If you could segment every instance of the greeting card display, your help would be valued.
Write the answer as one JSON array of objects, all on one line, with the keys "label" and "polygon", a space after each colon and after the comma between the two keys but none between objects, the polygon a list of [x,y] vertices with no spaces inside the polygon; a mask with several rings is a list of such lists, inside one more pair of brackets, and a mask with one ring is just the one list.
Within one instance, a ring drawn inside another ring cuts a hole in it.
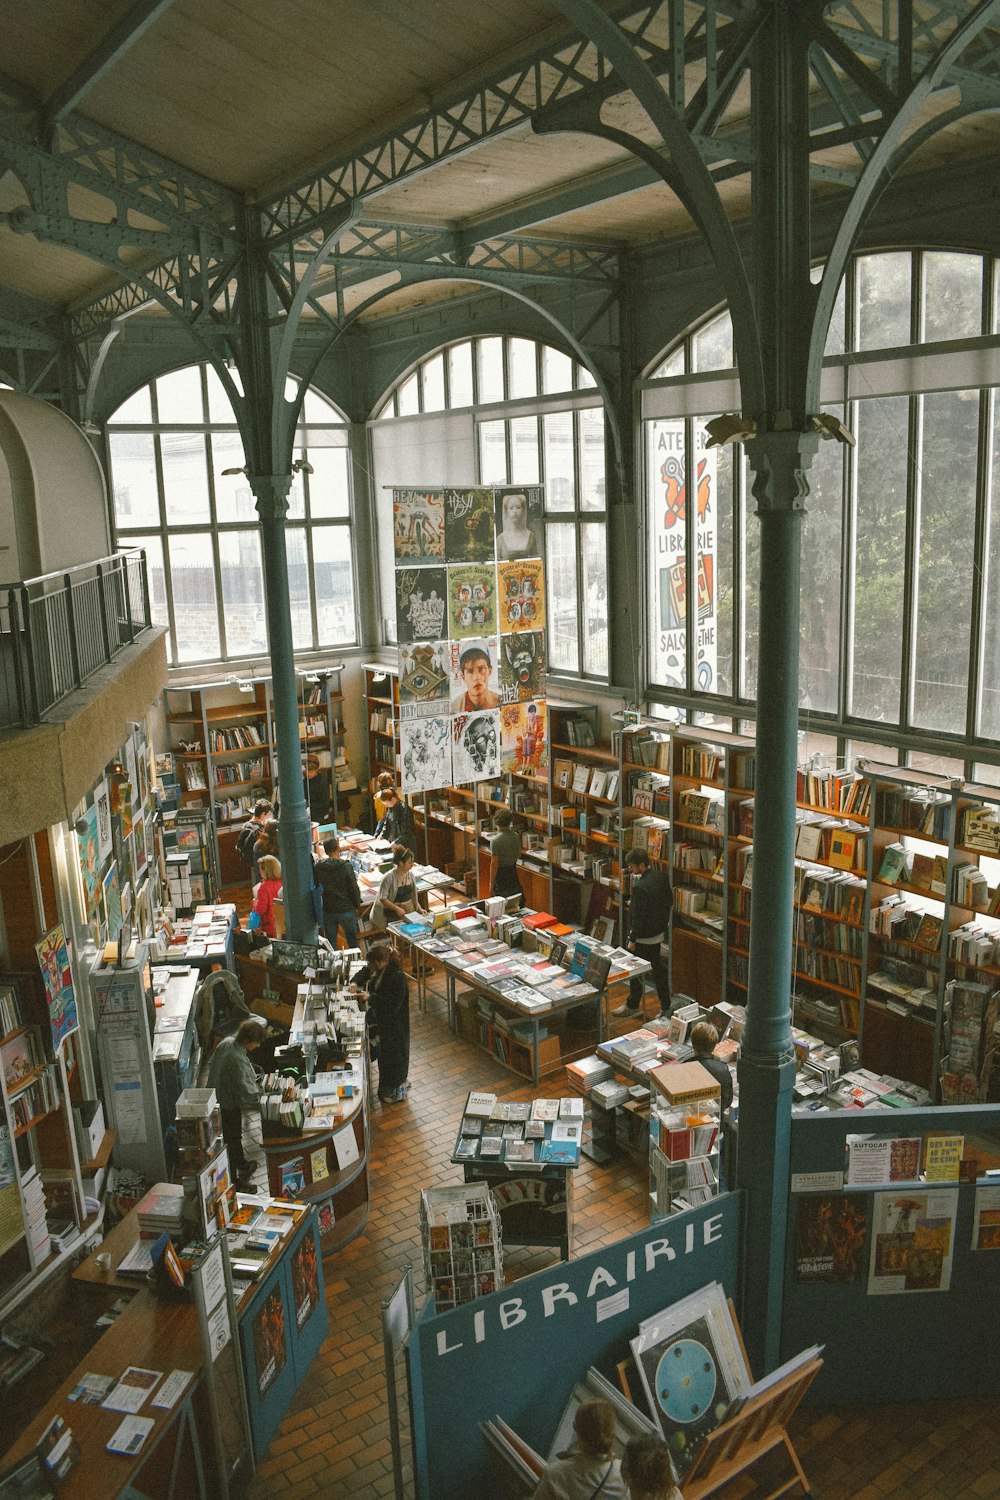
[{"label": "greeting card display", "polygon": [[498,659],[498,637],[484,636],[451,641],[449,656],[450,684],[450,709],[452,714],[471,713],[497,708],[500,703],[497,663]]},{"label": "greeting card display", "polygon": [[401,785],[405,794],[434,789],[448,785],[452,780],[452,757],[451,720],[446,717],[429,717],[400,720],[400,735]]},{"label": "greeting card display", "polygon": [[544,565],[540,559],[513,560],[498,563],[498,606],[499,628],[501,634],[524,631],[542,631],[546,622],[544,581]]},{"label": "greeting card display", "polygon": [[450,658],[451,646],[448,640],[400,645],[398,654],[400,707],[400,718],[405,719],[446,713],[450,686]]},{"label": "greeting card display", "polygon": [[542,702],[506,704],[500,709],[501,738],[501,767],[504,773],[537,774],[547,766],[546,739],[546,704]]},{"label": "greeting card display", "polygon": [[454,782],[458,784],[494,778],[499,774],[500,712],[493,710],[469,715],[461,715],[452,719],[452,769]]},{"label": "greeting card display", "polygon": [[442,560],[445,555],[445,531],[443,493],[438,490],[393,489],[393,532],[394,554],[398,560],[425,558]]},{"label": "greeting card display", "polygon": [[545,696],[545,637],[543,631],[521,631],[500,637],[499,686],[502,703],[526,702]]},{"label": "greeting card display", "polygon": [[543,490],[541,486],[517,486],[494,490],[496,511],[496,556],[498,560],[517,560],[530,557],[541,558],[544,554]]},{"label": "greeting card display", "polygon": [[447,569],[443,566],[430,565],[422,567],[397,567],[395,576],[397,639],[401,644],[419,641],[439,640],[446,633],[447,619]]},{"label": "greeting card display", "polygon": [[493,561],[494,551],[493,490],[484,488],[470,489],[449,489],[444,492],[445,530],[445,554],[449,562]]},{"label": "greeting card display", "polygon": [[461,564],[448,567],[449,633],[453,639],[463,639],[496,633],[496,570],[492,564]]}]

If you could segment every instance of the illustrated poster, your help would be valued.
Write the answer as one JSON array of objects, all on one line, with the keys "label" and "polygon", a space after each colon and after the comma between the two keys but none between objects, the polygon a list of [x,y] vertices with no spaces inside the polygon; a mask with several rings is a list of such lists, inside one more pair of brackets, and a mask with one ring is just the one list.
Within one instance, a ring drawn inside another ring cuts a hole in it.
[{"label": "illustrated poster", "polygon": [[398,649],[398,664],[400,707],[400,718],[405,719],[446,713],[450,686],[450,644],[448,639],[400,645]]},{"label": "illustrated poster", "polygon": [[975,1197],[972,1248],[976,1251],[1000,1251],[1000,1187],[976,1187]]},{"label": "illustrated poster", "polygon": [[450,710],[452,714],[473,713],[497,708],[500,703],[498,672],[498,637],[473,637],[451,642],[449,663],[450,677]]},{"label": "illustrated poster", "polygon": [[499,631],[503,635],[521,631],[539,631],[544,629],[546,621],[544,571],[544,564],[538,559],[517,560],[498,563],[498,605]]},{"label": "illustrated poster", "polygon": [[947,1291],[950,1286],[955,1223],[958,1206],[958,1188],[927,1192],[875,1192],[868,1286],[869,1294],[897,1294],[909,1292]]},{"label": "illustrated poster", "polygon": [[122,922],[122,913],[118,880],[117,866],[113,863],[103,879],[103,897],[105,909],[107,928],[107,940],[111,941],[117,938]]},{"label": "illustrated poster", "polygon": [[259,1394],[263,1396],[273,1383],[286,1363],[285,1336],[285,1318],[280,1287],[275,1287],[253,1318],[252,1333]]},{"label": "illustrated poster", "polygon": [[719,1424],[735,1393],[728,1386],[723,1358],[716,1342],[716,1331],[708,1316],[694,1318],[683,1327],[669,1333],[660,1341],[641,1349],[641,1338],[631,1342],[653,1413],[669,1448],[676,1472],[682,1479],[693,1458],[701,1438]]},{"label": "illustrated poster", "polygon": [[795,1280],[800,1283],[853,1283],[861,1280],[866,1232],[866,1213],[861,1199],[839,1194],[829,1195],[801,1195],[795,1199],[797,1211],[795,1234]]},{"label": "illustrated poster", "polygon": [[400,723],[400,750],[402,791],[407,795],[421,791],[432,790],[450,785],[453,779],[452,756],[451,719],[441,716],[403,720]]},{"label": "illustrated poster", "polygon": [[454,640],[492,634],[496,632],[496,570],[494,564],[464,564],[448,567],[449,634]]},{"label": "illustrated poster", "polygon": [[[93,913],[99,903],[100,891],[100,864],[97,809],[96,804],[87,808],[80,821],[86,826],[84,832],[78,834],[79,859],[85,895],[86,907],[88,917]],[[109,824],[109,849],[110,847],[110,822]]]},{"label": "illustrated poster", "polygon": [[452,719],[452,776],[455,784],[459,784],[494,778],[499,775],[500,725],[500,712],[495,710],[468,715],[461,715]]},{"label": "illustrated poster", "polygon": [[311,1314],[319,1304],[318,1274],[315,1236],[311,1233],[307,1233],[291,1257],[291,1274],[297,1329],[301,1330]]},{"label": "illustrated poster", "polygon": [[139,818],[134,825],[133,836],[133,869],[137,882],[145,870],[148,862],[149,836],[143,819]]},{"label": "illustrated poster", "polygon": [[496,490],[496,556],[498,560],[517,560],[530,557],[539,558],[544,556],[543,493],[541,486],[522,486]]},{"label": "illustrated poster", "polygon": [[450,563],[493,561],[494,555],[493,493],[491,489],[477,488],[473,489],[449,489],[444,492],[445,530],[445,554]]},{"label": "illustrated poster", "polygon": [[[655,681],[666,686],[685,686],[687,621],[686,494],[686,422],[682,419],[647,422],[647,489],[654,502],[653,552],[650,564],[654,609],[652,645]],[[715,581],[715,566],[718,543],[717,486],[717,450],[705,447],[707,432],[696,423],[695,452],[689,456],[696,488],[695,553],[693,572],[696,578],[696,688],[707,693],[716,690],[718,608]]]},{"label": "illustrated poster", "polygon": [[539,775],[547,766],[546,706],[544,702],[505,704],[500,711],[501,753],[501,767],[504,773]]},{"label": "illustrated poster", "polygon": [[525,702],[545,696],[545,637],[542,631],[524,631],[500,637],[499,686],[502,703]]},{"label": "illustrated poster", "polygon": [[103,865],[111,854],[112,842],[111,793],[108,781],[106,777],[97,787],[94,794],[94,806],[96,814],[99,864]]},{"label": "illustrated poster", "polygon": [[447,569],[443,566],[408,567],[397,566],[395,573],[397,641],[401,644],[417,641],[432,641],[440,638],[446,633],[447,617]]},{"label": "illustrated poster", "polygon": [[445,534],[443,492],[431,490],[393,489],[393,532],[394,554],[397,560],[426,558],[444,560]]},{"label": "illustrated poster", "polygon": [[78,1028],[77,1011],[67,944],[62,925],[57,923],[35,946],[45,987],[52,1040],[53,1053],[57,1052],[65,1038]]}]

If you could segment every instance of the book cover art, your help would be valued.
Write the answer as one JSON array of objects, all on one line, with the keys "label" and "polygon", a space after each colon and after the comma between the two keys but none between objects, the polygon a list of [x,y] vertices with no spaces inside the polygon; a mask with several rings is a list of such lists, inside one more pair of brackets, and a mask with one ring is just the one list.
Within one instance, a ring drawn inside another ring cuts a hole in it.
[{"label": "book cover art", "polygon": [[795,1234],[795,1280],[801,1283],[853,1283],[861,1280],[866,1232],[866,1214],[861,1203],[839,1194],[835,1195],[796,1195],[797,1212]]},{"label": "book cover art", "polygon": [[308,1232],[293,1253],[291,1259],[291,1269],[293,1296],[295,1307],[297,1329],[301,1330],[308,1319],[319,1303],[318,1274],[315,1237]]},{"label": "book cover art", "polygon": [[494,634],[497,628],[497,587],[495,566],[491,563],[472,563],[448,566],[448,599],[449,633],[453,639],[462,640]]},{"label": "book cover art", "polygon": [[447,623],[447,571],[445,566],[428,565],[420,567],[397,566],[395,573],[396,613],[396,640],[402,645],[418,641],[436,641],[445,634]]},{"label": "book cover art", "polygon": [[[696,1317],[682,1328],[667,1335],[664,1340],[637,1350],[636,1357],[654,1416],[668,1445],[677,1475],[682,1479],[691,1463],[701,1438],[723,1420],[732,1399],[721,1364],[714,1331],[707,1317]],[[633,1344],[634,1351],[642,1341],[637,1339]]]},{"label": "book cover art", "polygon": [[280,1285],[276,1287],[267,1297],[253,1318],[252,1333],[259,1395],[264,1395],[282,1370],[286,1362],[284,1309]]},{"label": "book cover art", "polygon": [[512,486],[494,491],[496,498],[496,556],[499,562],[544,557],[543,491],[541,486]]},{"label": "book cover art", "polygon": [[445,554],[444,498],[441,490],[393,489],[393,538],[394,554],[397,560],[417,559],[422,558],[444,560]]},{"label": "book cover art", "polygon": [[545,701],[524,703],[504,704],[500,710],[501,765],[504,773],[531,775],[542,773],[547,767],[547,718]]},{"label": "book cover art", "polygon": [[281,1183],[280,1196],[289,1200],[294,1200],[297,1194],[303,1192],[306,1186],[305,1173],[305,1157],[297,1157],[292,1160],[282,1163],[280,1167],[280,1179]]},{"label": "book cover art", "polygon": [[406,794],[449,786],[458,778],[453,775],[451,729],[452,720],[438,715],[431,717],[402,719],[400,723],[400,755],[402,791]]},{"label": "book cover art", "polygon": [[452,719],[452,781],[456,784],[496,778],[500,771],[500,710],[492,710],[479,713],[459,715]]},{"label": "book cover art", "polygon": [[454,714],[473,713],[497,708],[500,704],[498,673],[498,638],[494,636],[474,636],[450,642],[449,660],[450,686],[450,712]]},{"label": "book cover art", "polygon": [[445,554],[450,563],[492,561],[494,557],[494,535],[492,490],[483,488],[449,489],[444,491],[445,535]]},{"label": "book cover art", "polygon": [[450,645],[448,639],[400,645],[398,651],[400,720],[446,713],[449,689]]},{"label": "book cover art", "polygon": [[500,637],[499,684],[501,698],[504,703],[525,702],[545,695],[545,639],[543,631],[521,631]]},{"label": "book cover art", "polygon": [[497,564],[499,603],[498,607],[499,629],[501,635],[524,631],[539,631],[544,629],[546,622],[544,565],[541,559],[524,559],[516,561],[504,561]]}]

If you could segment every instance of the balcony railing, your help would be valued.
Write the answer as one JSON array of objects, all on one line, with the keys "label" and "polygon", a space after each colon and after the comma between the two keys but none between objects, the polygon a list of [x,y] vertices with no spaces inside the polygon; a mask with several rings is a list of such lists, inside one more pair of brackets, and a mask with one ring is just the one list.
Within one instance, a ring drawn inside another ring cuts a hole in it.
[{"label": "balcony railing", "polygon": [[0,728],[27,727],[44,721],[51,710],[128,647],[151,625],[149,595],[145,552],[135,548],[66,571],[0,587]]}]

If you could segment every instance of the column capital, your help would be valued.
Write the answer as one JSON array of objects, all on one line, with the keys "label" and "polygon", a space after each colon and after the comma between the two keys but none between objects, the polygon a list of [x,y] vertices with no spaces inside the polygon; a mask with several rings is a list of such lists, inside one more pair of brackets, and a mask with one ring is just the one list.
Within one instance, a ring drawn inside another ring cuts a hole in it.
[{"label": "column capital", "polygon": [[257,512],[261,521],[270,520],[285,520],[288,510],[288,496],[292,481],[292,474],[265,475],[249,473],[248,478],[255,499]]},{"label": "column capital", "polygon": [[757,514],[781,512],[804,512],[808,487],[806,473],[817,450],[820,439],[817,433],[791,430],[768,431],[747,440],[745,445],[749,462],[754,474],[752,491],[757,501]]}]

